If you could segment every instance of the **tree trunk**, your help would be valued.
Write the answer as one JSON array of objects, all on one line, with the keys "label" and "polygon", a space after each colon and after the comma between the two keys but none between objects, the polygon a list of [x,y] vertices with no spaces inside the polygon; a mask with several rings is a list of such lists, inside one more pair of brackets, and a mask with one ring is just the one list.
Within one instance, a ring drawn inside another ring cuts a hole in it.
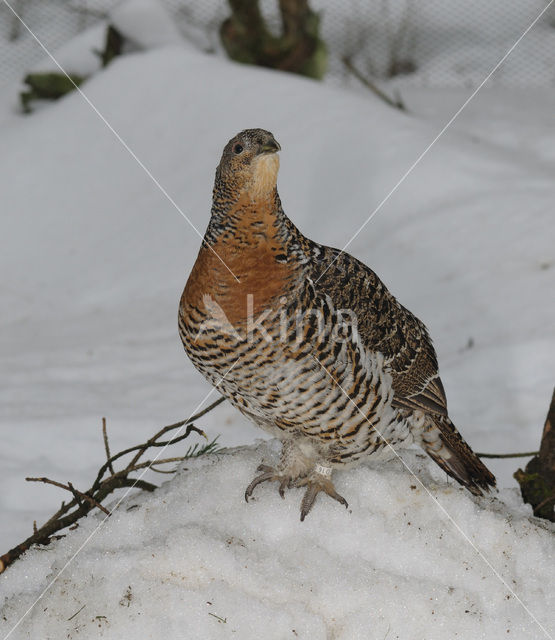
[{"label": "tree trunk", "polygon": [[220,29],[220,34],[223,45],[230,58],[237,61],[296,73],[319,79],[323,77],[327,64],[327,53],[324,43],[319,37],[319,16],[310,9],[307,0],[279,0],[279,6],[283,32],[278,36],[274,36],[267,27],[258,5],[258,0],[229,0],[232,15],[225,20]]},{"label": "tree trunk", "polygon": [[555,503],[555,388],[544,427],[539,454],[533,458],[526,466],[525,471],[518,469],[513,475],[520,484],[523,500],[533,506],[535,515],[555,522],[555,513],[554,509]]}]

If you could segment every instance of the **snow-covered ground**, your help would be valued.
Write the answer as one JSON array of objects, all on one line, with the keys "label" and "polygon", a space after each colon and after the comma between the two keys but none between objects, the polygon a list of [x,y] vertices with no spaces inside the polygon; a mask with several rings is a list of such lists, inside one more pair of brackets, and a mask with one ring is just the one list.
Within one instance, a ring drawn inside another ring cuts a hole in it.
[{"label": "snow-covered ground", "polygon": [[[421,486],[398,462],[337,473],[337,485],[350,502],[350,512],[323,498],[303,524],[298,523],[299,492],[291,491],[282,502],[272,487],[259,487],[255,504],[246,505],[241,496],[261,457],[275,453],[275,444],[244,448],[262,434],[224,403],[198,425],[227,446],[243,446],[226,455],[196,461],[154,495],[128,498],[10,637],[207,637],[229,633],[241,638],[541,638],[554,633],[552,576],[553,528],[531,520],[510,475],[523,460],[491,463],[503,491],[478,503],[411,452],[405,459],[492,566],[487,565]],[[24,483],[25,475],[46,475],[86,489],[103,459],[100,419],[106,415],[113,451],[142,442],[161,426],[188,416],[210,389],[184,356],[176,331],[177,300],[199,247],[199,236],[77,92],[26,117],[14,113],[15,91],[2,96],[0,165],[1,203],[0,430],[0,550],[4,551],[30,534],[33,520],[44,521],[65,497],[56,488]],[[555,130],[551,127],[555,93],[547,89],[523,93],[484,88],[349,246],[349,251],[373,267],[399,299],[426,322],[435,341],[453,419],[476,451],[535,450],[554,383],[555,321],[554,197]],[[202,234],[208,221],[213,173],[225,141],[244,127],[271,129],[282,146],[279,188],[286,212],[308,236],[328,244],[344,247],[469,94],[439,91],[407,94],[410,115],[391,110],[368,94],[346,92],[275,72],[243,67],[177,47],[122,57],[82,86],[87,96]],[[101,521],[98,515],[46,550],[34,550],[0,577],[0,632],[6,633]]]},{"label": "snow-covered ground", "polygon": [[[0,578],[0,596],[9,595],[0,618],[0,634],[4,637],[68,560],[77,555],[53,586],[9,638],[24,638],[185,639],[240,638],[246,640],[300,638],[308,640],[452,640],[547,639],[553,620],[552,568],[546,560],[553,549],[553,534],[526,519],[516,501],[475,504],[463,489],[446,487],[440,473],[434,482],[421,455],[406,458],[469,537],[469,543],[399,463],[360,468],[339,476],[338,489],[351,500],[348,511],[330,500],[320,500],[303,524],[299,520],[300,490],[291,490],[282,501],[274,487],[259,487],[252,502],[246,505],[241,494],[261,456],[276,454],[264,445],[233,450],[222,456],[196,460],[152,496],[141,495],[129,500],[94,534],[102,517],[89,517],[74,533],[46,550],[35,549]],[[475,545],[502,577],[505,584],[471,546]]]}]

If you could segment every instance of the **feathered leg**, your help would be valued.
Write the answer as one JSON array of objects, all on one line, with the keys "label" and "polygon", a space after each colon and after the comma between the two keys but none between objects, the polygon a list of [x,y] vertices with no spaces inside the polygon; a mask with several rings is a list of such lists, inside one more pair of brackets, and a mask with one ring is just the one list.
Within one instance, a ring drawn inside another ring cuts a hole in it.
[{"label": "feathered leg", "polygon": [[299,448],[290,441],[286,441],[283,445],[280,463],[275,468],[267,465],[261,465],[256,469],[262,473],[254,478],[248,486],[245,492],[245,498],[247,502],[252,495],[254,488],[265,481],[274,481],[279,483],[278,492],[283,499],[285,488],[298,487],[307,487],[301,503],[301,521],[303,521],[313,506],[319,493],[323,492],[347,507],[347,501],[337,493],[331,480],[332,468],[317,463],[305,456]]}]

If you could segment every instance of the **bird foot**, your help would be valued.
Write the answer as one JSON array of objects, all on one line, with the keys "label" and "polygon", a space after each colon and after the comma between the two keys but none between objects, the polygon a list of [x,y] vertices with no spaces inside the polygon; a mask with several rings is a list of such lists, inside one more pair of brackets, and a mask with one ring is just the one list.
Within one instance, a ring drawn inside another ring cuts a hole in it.
[{"label": "bird foot", "polygon": [[295,483],[295,479],[288,475],[282,473],[270,466],[261,464],[256,470],[263,472],[254,478],[248,486],[245,492],[245,500],[248,501],[252,494],[255,487],[260,484],[267,481],[275,481],[279,482],[279,486],[278,491],[280,496],[283,498],[285,497],[284,491]]},{"label": "bird foot", "polygon": [[273,467],[265,465],[260,465],[256,470],[262,473],[254,478],[245,491],[245,500],[248,502],[256,486],[267,481],[272,481],[279,482],[278,492],[283,499],[285,497],[284,492],[286,488],[297,487],[307,487],[301,503],[301,521],[303,521],[313,506],[319,493],[324,492],[329,496],[345,506],[347,508],[348,504],[344,497],[338,494],[331,480],[331,468],[316,465],[316,468],[309,475],[302,477],[293,477],[286,473],[282,473]]},{"label": "bird foot", "polygon": [[331,479],[331,469],[317,465],[317,469],[308,476],[299,480],[295,486],[305,486],[307,487],[301,503],[301,515],[300,520],[303,521],[315,503],[318,493],[324,492],[329,496],[343,505],[348,509],[348,502],[336,491]]}]

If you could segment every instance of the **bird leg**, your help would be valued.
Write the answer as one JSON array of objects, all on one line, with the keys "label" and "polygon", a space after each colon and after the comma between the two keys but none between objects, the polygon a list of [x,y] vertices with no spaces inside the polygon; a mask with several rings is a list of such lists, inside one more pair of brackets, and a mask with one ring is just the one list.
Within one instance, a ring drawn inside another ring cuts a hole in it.
[{"label": "bird leg", "polygon": [[312,467],[312,471],[304,470],[298,465],[285,467],[284,461],[291,458],[290,451],[286,451],[281,463],[277,468],[262,464],[256,470],[262,473],[254,478],[245,491],[245,500],[248,502],[256,486],[267,481],[274,481],[279,482],[278,492],[283,499],[285,488],[298,487],[307,487],[301,503],[301,521],[303,521],[315,503],[318,493],[323,492],[342,504],[347,508],[349,503],[336,491],[331,479],[332,468],[318,464]]},{"label": "bird leg", "polygon": [[288,440],[283,443],[280,462],[275,468],[264,464],[260,465],[256,470],[262,473],[254,478],[245,491],[245,500],[248,501],[252,494],[255,487],[260,484],[267,481],[274,481],[279,482],[279,486],[278,491],[281,497],[285,497],[284,493],[285,489],[297,485],[298,480],[308,475],[313,465],[313,464],[292,441]]},{"label": "bird leg", "polygon": [[348,503],[342,496],[338,494],[331,480],[331,475],[332,471],[331,467],[326,467],[316,463],[314,470],[307,477],[299,479],[294,486],[307,486],[306,490],[301,503],[301,521],[303,521],[311,509],[315,502],[317,495],[322,491],[348,508]]}]

